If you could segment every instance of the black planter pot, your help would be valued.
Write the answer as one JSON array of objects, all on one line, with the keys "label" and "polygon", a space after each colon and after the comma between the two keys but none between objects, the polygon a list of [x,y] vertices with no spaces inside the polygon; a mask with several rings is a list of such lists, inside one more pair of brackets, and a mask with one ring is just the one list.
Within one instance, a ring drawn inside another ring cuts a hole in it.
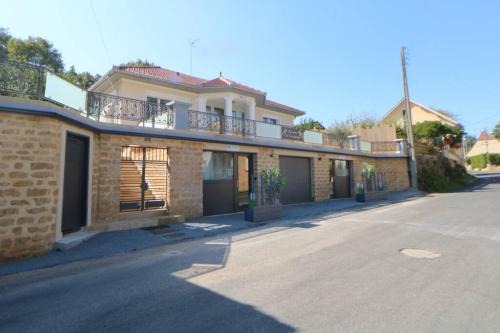
[{"label": "black planter pot", "polygon": [[359,202],[365,202],[365,193],[357,193],[356,196],[356,201]]},{"label": "black planter pot", "polygon": [[245,208],[244,213],[244,217],[246,221],[250,221],[253,222],[254,220],[254,209],[252,208]]}]

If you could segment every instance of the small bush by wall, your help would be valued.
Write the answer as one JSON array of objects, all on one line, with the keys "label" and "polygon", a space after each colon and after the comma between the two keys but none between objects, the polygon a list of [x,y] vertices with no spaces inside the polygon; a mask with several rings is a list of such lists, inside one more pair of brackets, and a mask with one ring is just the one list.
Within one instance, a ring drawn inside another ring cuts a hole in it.
[{"label": "small bush by wall", "polygon": [[496,153],[491,153],[493,154],[482,154],[474,156],[467,158],[466,162],[469,165],[474,169],[484,169],[486,168],[488,163],[495,166],[500,165],[500,154]]},{"label": "small bush by wall", "polygon": [[418,185],[419,189],[428,192],[446,192],[461,189],[470,183],[475,178],[468,174],[463,166],[455,163],[445,158],[431,155],[427,155],[418,159]]},{"label": "small bush by wall", "polygon": [[500,154],[496,153],[491,153],[493,154],[489,154],[489,163],[493,165],[500,165]]},{"label": "small bush by wall", "polygon": [[486,168],[488,159],[486,154],[482,154],[474,156],[473,156],[468,159],[467,161],[472,168],[475,169],[482,169]]}]

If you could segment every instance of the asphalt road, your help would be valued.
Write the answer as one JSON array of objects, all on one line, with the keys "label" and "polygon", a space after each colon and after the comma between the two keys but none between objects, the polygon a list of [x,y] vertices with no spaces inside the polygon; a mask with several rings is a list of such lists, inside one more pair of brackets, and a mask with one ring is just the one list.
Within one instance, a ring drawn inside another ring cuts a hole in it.
[{"label": "asphalt road", "polygon": [[[301,221],[292,227],[275,226],[173,245],[102,259],[73,263],[42,270],[0,277],[0,332],[97,332],[102,331],[133,332],[243,332],[247,331],[278,332],[300,331],[321,332],[349,331],[368,332],[487,332],[500,330],[500,184],[492,184],[474,191],[436,195],[320,221]],[[404,248],[425,250],[440,257],[432,259],[413,258],[399,252]]]}]

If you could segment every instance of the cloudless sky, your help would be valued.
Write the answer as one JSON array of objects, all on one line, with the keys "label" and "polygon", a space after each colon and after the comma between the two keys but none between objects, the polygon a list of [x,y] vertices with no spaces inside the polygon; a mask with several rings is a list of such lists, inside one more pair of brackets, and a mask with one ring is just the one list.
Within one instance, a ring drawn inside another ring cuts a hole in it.
[{"label": "cloudless sky", "polygon": [[217,77],[220,70],[226,77],[267,92],[268,98],[306,111],[308,116],[320,120],[326,125],[353,115],[365,114],[381,118],[402,96],[401,71],[399,53],[400,45],[407,45],[409,52],[408,72],[411,98],[425,105],[446,109],[457,114],[469,133],[476,135],[485,127],[491,129],[500,117],[500,1],[425,1],[263,1],[207,1],[91,0],[105,44],[101,41],[89,0],[71,1],[46,1],[0,0],[0,26],[7,27],[14,37],[40,36],[50,40],[62,53],[66,68],[74,64],[77,70],[103,74],[114,65],[141,57],[167,68],[189,74],[189,40],[200,38],[193,50],[193,75],[209,79]]}]

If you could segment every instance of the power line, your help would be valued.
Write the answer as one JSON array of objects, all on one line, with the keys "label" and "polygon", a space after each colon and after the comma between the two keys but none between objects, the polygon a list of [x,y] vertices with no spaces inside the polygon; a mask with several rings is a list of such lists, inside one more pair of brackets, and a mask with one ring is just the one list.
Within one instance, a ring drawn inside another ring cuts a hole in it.
[{"label": "power line", "polygon": [[[88,0],[90,6],[94,21],[96,25],[100,38],[103,47],[109,63],[113,68],[113,63],[112,63],[110,55],[105,43],[104,39],[98,20],[92,1],[93,0]],[[118,94],[117,88],[107,75],[106,74],[106,78],[110,83],[117,94]]]}]

